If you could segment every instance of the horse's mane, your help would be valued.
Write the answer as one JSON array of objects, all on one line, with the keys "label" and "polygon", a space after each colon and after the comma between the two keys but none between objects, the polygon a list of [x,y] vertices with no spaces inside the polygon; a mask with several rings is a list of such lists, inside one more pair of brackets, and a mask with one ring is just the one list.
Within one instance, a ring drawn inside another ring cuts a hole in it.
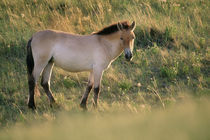
[{"label": "horse's mane", "polygon": [[[113,23],[115,24],[110,25],[106,27],[105,27],[99,31],[92,34],[101,35],[107,35],[117,32],[119,30],[117,26],[117,23]],[[129,25],[128,21],[122,21],[124,22],[119,22],[123,25],[123,29],[128,29],[130,25]]]}]

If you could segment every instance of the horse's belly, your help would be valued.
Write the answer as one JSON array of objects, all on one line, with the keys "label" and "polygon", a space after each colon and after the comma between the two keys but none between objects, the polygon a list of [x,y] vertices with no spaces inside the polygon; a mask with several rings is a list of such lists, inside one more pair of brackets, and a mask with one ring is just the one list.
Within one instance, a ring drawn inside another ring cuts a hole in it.
[{"label": "horse's belly", "polygon": [[92,70],[91,66],[82,66],[74,64],[71,63],[67,65],[68,64],[55,63],[55,65],[67,71],[74,72],[90,71]]},{"label": "horse's belly", "polygon": [[78,57],[74,56],[70,56],[66,57],[65,56],[61,56],[59,57],[54,57],[54,61],[56,66],[60,67],[65,70],[72,72],[90,71],[91,71],[93,66],[90,60],[90,58],[84,58],[82,55],[81,57],[77,56]]}]

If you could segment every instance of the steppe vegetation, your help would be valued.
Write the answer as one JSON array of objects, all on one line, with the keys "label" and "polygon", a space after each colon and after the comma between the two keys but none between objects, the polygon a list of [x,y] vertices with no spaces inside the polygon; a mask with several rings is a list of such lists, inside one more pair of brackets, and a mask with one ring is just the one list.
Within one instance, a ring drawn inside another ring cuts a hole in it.
[{"label": "steppe vegetation", "polygon": [[[210,62],[209,35],[210,31],[209,20],[210,19],[209,10],[210,1],[206,0],[77,0],[0,0],[0,139],[113,139],[168,139],[175,140],[187,139],[191,140],[206,139],[210,139],[209,129],[210,127],[210,113],[209,109],[210,103],[209,97],[210,91]],[[89,99],[87,112],[83,112],[79,106],[80,99],[86,87],[88,74],[86,72],[80,73],[70,73],[55,67],[53,71],[51,82],[51,87],[57,102],[58,106],[50,107],[47,97],[44,93],[42,88],[39,85],[40,95],[36,95],[37,110],[34,112],[27,108],[28,89],[27,85],[26,56],[26,45],[32,34],[40,30],[49,29],[60,30],[77,34],[90,34],[110,24],[123,20],[136,21],[137,25],[135,32],[136,36],[134,53],[134,57],[131,63],[125,61],[124,55],[120,56],[104,74],[98,110],[93,109],[91,100],[92,94]]]}]

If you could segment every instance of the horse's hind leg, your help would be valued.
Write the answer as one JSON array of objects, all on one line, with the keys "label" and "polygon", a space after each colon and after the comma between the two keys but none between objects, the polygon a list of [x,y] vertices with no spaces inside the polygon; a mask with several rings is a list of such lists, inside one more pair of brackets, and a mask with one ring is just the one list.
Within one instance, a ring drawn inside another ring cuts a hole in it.
[{"label": "horse's hind leg", "polygon": [[28,103],[28,107],[32,109],[36,109],[34,98],[35,91],[36,85],[36,83],[39,77],[41,72],[47,63],[46,64],[42,61],[38,59],[36,58],[38,57],[34,57],[34,53],[33,55],[31,45],[32,40],[31,38],[28,42],[27,47],[27,56],[26,60],[27,66],[28,77],[29,93]]},{"label": "horse's hind leg", "polygon": [[50,60],[46,67],[45,67],[43,71],[42,76],[41,84],[47,95],[50,101],[50,105],[51,104],[55,102],[55,100],[50,89],[50,81],[53,65],[54,67],[54,62],[53,64],[52,60]]},{"label": "horse's hind leg", "polygon": [[34,78],[32,74],[28,74],[28,78],[29,92],[28,107],[32,109],[36,109],[35,103],[34,100],[34,94],[35,90],[34,92],[35,88],[35,82]]},{"label": "horse's hind leg", "polygon": [[40,74],[45,66],[47,64],[41,63],[35,63],[33,71],[33,73],[28,76],[29,90],[29,94],[28,107],[33,109],[37,109],[36,108],[34,100],[34,97],[36,84],[39,78]]},{"label": "horse's hind leg", "polygon": [[91,72],[89,78],[87,87],[85,92],[84,95],[83,95],[81,100],[80,107],[84,108],[82,109],[87,109],[87,105],[86,107],[88,97],[91,90],[93,86],[94,80],[93,76],[93,72]]}]

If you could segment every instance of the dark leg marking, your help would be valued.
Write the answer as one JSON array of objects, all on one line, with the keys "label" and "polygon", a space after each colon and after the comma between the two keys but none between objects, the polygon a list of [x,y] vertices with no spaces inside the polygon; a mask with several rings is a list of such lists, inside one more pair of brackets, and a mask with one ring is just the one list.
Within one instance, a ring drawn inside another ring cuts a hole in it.
[{"label": "dark leg marking", "polygon": [[87,105],[86,107],[88,97],[91,90],[93,86],[93,84],[90,85],[89,83],[86,89],[85,93],[82,98],[80,105],[80,107],[84,108],[82,109],[87,109]]},{"label": "dark leg marking", "polygon": [[35,81],[33,76],[32,75],[28,75],[28,80],[29,90],[29,94],[28,107],[34,110],[35,109],[36,109],[35,103],[34,100],[34,96],[35,90],[34,92],[35,88]]},{"label": "dark leg marking", "polygon": [[93,105],[96,109],[97,107],[98,101],[100,88],[99,87],[95,87],[94,90],[94,100]]}]

